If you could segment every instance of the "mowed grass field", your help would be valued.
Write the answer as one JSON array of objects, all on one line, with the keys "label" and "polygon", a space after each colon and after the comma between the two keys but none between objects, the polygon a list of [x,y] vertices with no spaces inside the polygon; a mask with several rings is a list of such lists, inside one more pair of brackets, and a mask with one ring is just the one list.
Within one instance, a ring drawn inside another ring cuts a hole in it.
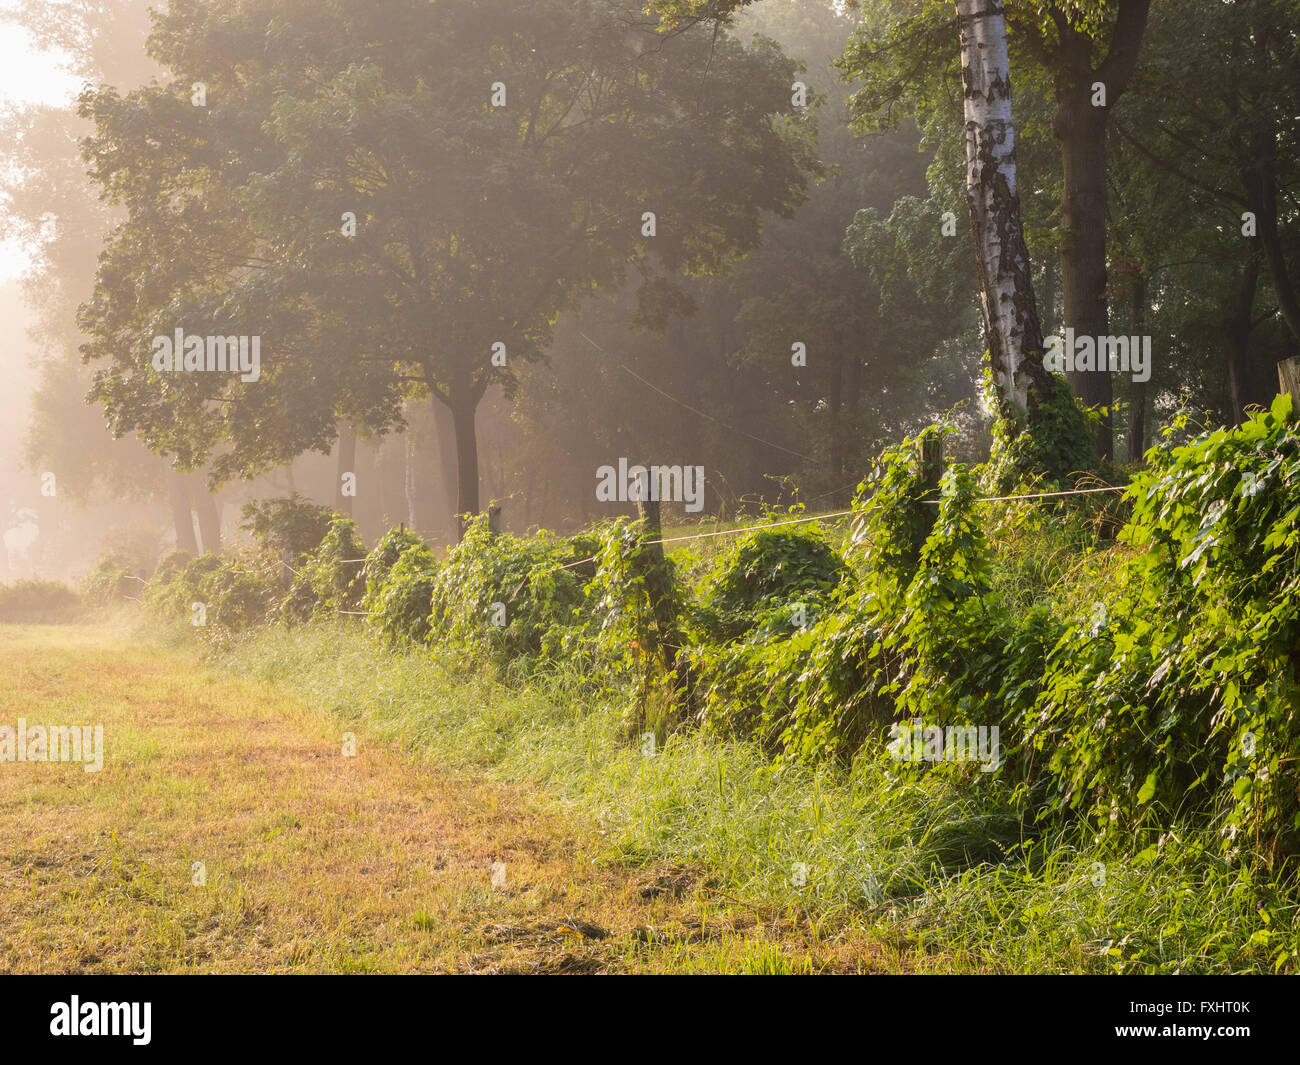
[{"label": "mowed grass field", "polygon": [[[90,773],[80,764],[0,762],[0,971],[45,973],[224,972],[421,972],[532,973],[900,971],[911,966],[906,952],[841,934],[823,939],[813,919],[753,906],[716,889],[705,869],[633,864],[618,858],[595,825],[572,816],[547,792],[442,766],[313,708],[305,694],[210,668],[194,652],[158,649],[96,625],[18,626],[0,626],[0,725],[103,725],[103,771]],[[355,756],[344,755],[344,731],[355,732]],[[494,864],[504,862],[504,884],[493,884]]]}]

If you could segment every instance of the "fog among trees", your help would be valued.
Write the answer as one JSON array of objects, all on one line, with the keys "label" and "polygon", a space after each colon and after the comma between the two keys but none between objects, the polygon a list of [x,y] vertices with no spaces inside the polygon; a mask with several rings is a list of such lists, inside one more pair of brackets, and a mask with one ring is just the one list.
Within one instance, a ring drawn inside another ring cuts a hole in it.
[{"label": "fog among trees", "polygon": [[[815,510],[843,506],[881,448],[948,412],[963,428],[959,454],[988,456],[996,410],[983,386],[986,341],[967,205],[959,41],[952,3],[883,0],[664,5],[649,15],[638,2],[284,4],[172,2],[151,23],[145,1],[23,0],[1,11],[37,53],[81,78],[86,90],[67,106],[9,106],[0,117],[6,148],[0,211],[28,266],[3,288],[5,559],[11,573],[82,573],[106,550],[145,571],[172,546],[197,553],[238,537],[244,504],[295,494],[353,516],[366,539],[399,522],[446,546],[459,538],[460,516],[500,505],[505,528],[571,531],[634,508],[597,498],[598,470],[619,461],[705,468],[705,515],[727,517],[800,502]],[[1090,5],[1006,4],[1026,266],[1041,334],[1150,336],[1148,373],[1063,372],[1072,392],[1095,409],[1096,456],[1133,465],[1177,409],[1231,425],[1276,391],[1276,362],[1296,350],[1297,152],[1291,59],[1294,4],[1116,0]],[[260,337],[260,376],[155,371],[150,341],[179,329],[196,337]]]}]

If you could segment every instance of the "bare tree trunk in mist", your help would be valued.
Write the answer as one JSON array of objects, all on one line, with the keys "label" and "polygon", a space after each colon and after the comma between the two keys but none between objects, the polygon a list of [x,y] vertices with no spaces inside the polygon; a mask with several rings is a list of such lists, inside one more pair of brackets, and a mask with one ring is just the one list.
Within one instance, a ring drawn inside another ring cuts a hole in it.
[{"label": "bare tree trunk in mist", "polygon": [[339,513],[350,517],[353,513],[353,496],[343,494],[343,482],[345,474],[351,474],[356,482],[356,465],[357,439],[350,422],[341,425],[338,442],[338,462],[335,501],[335,510]]},{"label": "bare tree trunk in mist", "polygon": [[214,496],[207,488],[201,477],[194,493],[194,507],[198,522],[201,545],[204,553],[219,554],[221,549],[220,524],[219,514]]},{"label": "bare tree trunk in mist", "polygon": [[845,476],[842,443],[843,430],[841,423],[842,395],[842,352],[837,345],[833,350],[830,362],[828,395],[829,419],[829,482],[832,488],[831,499],[832,505],[839,505],[840,486]]},{"label": "bare tree trunk in mist", "polygon": [[460,534],[457,512],[457,490],[456,433],[452,414],[446,405],[435,400],[431,403],[437,440],[440,486],[446,509],[448,534],[451,538],[449,542],[457,542]]},{"label": "bare tree trunk in mist", "polygon": [[416,455],[414,433],[413,429],[409,425],[404,435],[404,487],[407,510],[407,526],[413,531],[418,528],[417,513]]},{"label": "bare tree trunk in mist", "polygon": [[198,552],[198,543],[195,535],[189,487],[186,477],[172,470],[168,475],[169,497],[176,537],[176,546],[178,550],[197,556]]},{"label": "bare tree trunk in mist", "polygon": [[1030,403],[1049,396],[1050,376],[1041,359],[1044,348],[1035,301],[1019,205],[1006,31],[1001,0],[955,0],[960,31],[966,138],[968,203],[977,253],[983,315],[1000,415],[1009,421],[1013,435],[1024,429]]},{"label": "bare tree trunk in mist", "polygon": [[476,430],[475,423],[477,403],[463,401],[450,406],[455,436],[457,467],[457,515],[476,515],[479,511],[479,474]]}]

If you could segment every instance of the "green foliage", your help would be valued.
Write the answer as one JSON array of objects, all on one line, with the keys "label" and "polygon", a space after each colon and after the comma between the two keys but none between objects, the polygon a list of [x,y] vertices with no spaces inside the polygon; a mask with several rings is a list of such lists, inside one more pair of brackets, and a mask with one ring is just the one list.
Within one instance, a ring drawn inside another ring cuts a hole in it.
[{"label": "green foliage", "polygon": [[431,549],[417,535],[390,529],[371,553],[366,563],[367,583],[362,608],[369,616],[367,622],[378,629],[388,646],[428,643],[430,637],[430,617],[439,564]]},{"label": "green foliage", "polygon": [[228,556],[206,553],[193,559],[164,579],[156,579],[148,586],[145,602],[163,616],[188,622],[194,619],[194,604],[203,604],[205,620],[203,628],[216,633],[226,633],[266,624],[276,616],[284,596],[277,565],[270,559],[251,551]]},{"label": "green foliage", "polygon": [[352,519],[335,516],[315,551],[302,562],[282,611],[286,619],[304,620],[309,614],[328,614],[359,611],[365,590],[365,578],[363,566],[367,556]]},{"label": "green foliage", "polygon": [[[303,6],[287,17],[281,0],[179,0],[158,17],[149,48],[163,75],[128,96],[104,84],[81,100],[81,114],[96,127],[84,146],[93,182],[125,214],[100,262],[93,296],[81,309],[88,357],[101,360],[93,391],[119,435],[136,428],[148,446],[173,452],[187,468],[207,463],[214,480],[253,475],[333,442],[340,416],[378,435],[402,424],[404,404],[437,391],[457,411],[473,411],[490,385],[516,389],[516,368],[543,357],[557,317],[595,289],[617,291],[633,278],[643,278],[641,320],[660,326],[665,311],[684,307],[680,276],[723,273],[758,245],[765,218],[792,215],[818,167],[809,116],[789,100],[796,65],[769,39],[750,42],[694,24],[662,37],[638,0],[495,0],[493,4],[400,2],[380,17],[366,0]],[[194,334],[217,333],[234,319],[251,334],[293,335],[310,341],[281,347],[263,367],[254,403],[233,375],[190,376],[181,387],[161,389],[146,346],[124,338],[168,334],[178,323]],[[184,247],[220,247],[260,268],[237,272],[178,253]],[[660,226],[651,249],[636,220],[648,205],[672,203],[675,223]],[[505,61],[509,69],[509,107],[492,108],[482,77]],[[498,334],[490,323],[508,323],[509,361],[499,365],[480,356]],[[391,177],[371,186],[337,164],[355,159]],[[195,109],[187,99],[196,80],[207,86],[207,106]],[[339,233],[342,212],[353,212],[360,223],[354,238]],[[230,46],[231,40],[279,42],[270,51]],[[581,121],[574,110],[576,86],[583,86]]]},{"label": "green foliage", "polygon": [[1222,824],[1226,848],[1237,850],[1244,842],[1274,857],[1300,853],[1299,774],[1294,753],[1300,744],[1296,649],[1300,642],[1295,592],[1300,565],[1300,445],[1290,399],[1282,394],[1268,414],[1256,415],[1239,429],[1208,433],[1168,453],[1152,450],[1151,465],[1130,488],[1135,514],[1124,536],[1139,552],[1120,569],[1115,593],[1057,643],[1031,731],[1037,748],[1049,751],[1056,801],[1089,815],[1101,828],[1133,828],[1142,822],[1164,823],[1172,810],[1209,810],[1220,800],[1230,805]]},{"label": "green foliage", "polygon": [[[388,578],[390,572],[399,559],[407,550],[417,547],[427,547],[426,542],[417,534],[410,530],[389,528],[379,540],[367,557],[363,570],[366,582],[366,596],[378,595]],[[368,611],[372,606],[365,606]]]},{"label": "green foliage", "polygon": [[[1014,426],[1002,417],[994,422],[993,445],[984,483],[997,494],[1008,494],[1022,484],[1031,484],[1048,490],[1073,487],[1079,474],[1097,469],[1098,459],[1093,443],[1096,437],[1097,416],[1083,408],[1062,377],[1052,374],[1050,397],[1032,404],[1025,426]],[[986,370],[986,390],[991,394],[991,384]]]},{"label": "green foliage", "polygon": [[[493,536],[481,516],[442,565],[419,536],[389,531],[365,561],[351,521],[335,519],[286,599],[271,555],[167,559],[149,589],[149,601],[180,618],[201,601],[220,630],[362,607],[387,645],[441,648],[463,664],[530,671],[577,662],[610,691],[633,694],[641,724],[651,722],[650,696],[663,694],[668,724],[688,705],[710,732],[753,741],[780,761],[873,764],[896,779],[948,778],[967,791],[1014,797],[1021,816],[1039,827],[1080,816],[1104,831],[1166,830],[1179,817],[1222,832],[1227,857],[1245,848],[1276,862],[1300,852],[1300,775],[1294,753],[1300,745],[1300,621],[1295,603],[1300,570],[1300,441],[1289,399],[1237,429],[1204,433],[1179,446],[1153,449],[1129,491],[1132,513],[1119,542],[1099,549],[1090,504],[979,501],[977,472],[957,463],[942,472],[936,444],[949,429],[937,425],[887,451],[857,494],[848,561],[812,526],[745,531],[690,588],[679,561],[646,539],[643,523],[618,520],[596,534],[573,538]],[[886,741],[890,726],[908,718],[934,725],[999,728],[1001,763],[891,761]]]},{"label": "green foliage", "polygon": [[593,639],[598,654],[619,668],[638,676],[638,695],[644,696],[645,685],[656,667],[663,669],[683,642],[679,629],[687,600],[687,592],[678,564],[658,547],[648,543],[645,522],[620,519],[605,529],[596,554],[596,574],[585,590],[597,624]]},{"label": "green foliage", "polygon": [[36,579],[20,579],[10,584],[0,584],[0,622],[22,624],[55,622],[67,620],[82,609],[82,602],[76,591],[61,582]]},{"label": "green foliage", "polygon": [[[627,735],[616,703],[593,695],[586,662],[507,684],[459,669],[456,651],[392,655],[337,621],[305,627],[267,631],[233,646],[218,661],[244,675],[295,686],[316,708],[392,742],[434,756],[441,765],[543,786],[575,816],[598,820],[617,859],[703,869],[730,895],[777,909],[793,907],[831,928],[876,919],[901,943],[941,965],[983,973],[1292,973],[1300,956],[1300,909],[1293,889],[1253,861],[1228,861],[1217,853],[1212,834],[1179,824],[1149,848],[1135,848],[1072,825],[1036,838],[1004,788],[973,791],[962,779],[936,774],[900,780],[892,763],[860,760],[850,768],[774,763],[752,745],[678,732],[650,758]],[[797,887],[790,876],[795,862],[807,866],[807,883]]]},{"label": "green foliage", "polygon": [[173,550],[160,559],[150,579],[151,582],[165,582],[170,580],[181,572],[194,556],[184,550]]},{"label": "green foliage", "polygon": [[808,761],[842,753],[863,739],[855,724],[860,718],[860,704],[871,701],[860,628],[849,624],[841,603],[852,578],[847,566],[814,525],[747,533],[717,563],[694,619],[695,660],[700,680],[703,722],[723,734],[756,737],[771,753],[789,752]]},{"label": "green foliage", "polygon": [[859,485],[854,501],[855,515],[851,541],[852,550],[868,564],[869,593],[879,599],[884,610],[897,607],[920,562],[921,552],[937,517],[937,490],[942,466],[923,456],[923,448],[936,447],[952,430],[945,426],[930,426],[919,435],[884,450],[868,478]]},{"label": "green foliage", "polygon": [[824,616],[803,631],[791,634],[770,623],[755,630],[748,640],[699,651],[707,724],[723,732],[756,735],[767,750],[800,760],[851,757],[872,731],[881,729],[894,715],[894,703],[886,696],[898,686],[889,676],[898,665],[888,653],[888,626],[903,609],[906,590],[914,576],[938,512],[934,502],[940,472],[932,449],[949,429],[937,426],[886,450],[857,493],[850,549],[862,569],[850,592],[847,582],[840,586]]},{"label": "green foliage", "polygon": [[808,627],[784,636],[770,630],[717,648],[701,648],[698,653],[706,726],[723,735],[755,738],[768,753],[797,761],[848,760],[873,731],[877,731],[893,716],[893,702],[882,697],[882,680],[876,659],[880,652],[879,635],[871,616],[861,613],[856,597],[835,606]]},{"label": "green foliage", "polygon": [[696,614],[696,624],[704,638],[718,643],[733,640],[768,622],[792,632],[796,608],[801,607],[806,618],[818,613],[849,574],[847,566],[814,523],[800,527],[760,530],[741,537],[717,565]]},{"label": "green foliage", "polygon": [[135,573],[122,564],[116,557],[110,555],[99,559],[93,571],[82,580],[81,589],[87,600],[101,606],[106,606],[140,598],[143,586]]},{"label": "green foliage", "polygon": [[472,520],[463,538],[437,570],[432,589],[430,632],[432,638],[467,651],[473,660],[503,666],[516,662],[523,669],[540,659],[557,658],[568,644],[567,637],[585,619],[584,576],[572,563],[582,560],[591,538],[562,539],[543,530],[531,537],[495,536],[489,530],[486,514]]},{"label": "green foliage", "polygon": [[252,535],[255,541],[266,550],[289,553],[297,560],[301,560],[316,550],[328,533],[335,515],[330,508],[311,503],[295,493],[290,496],[251,502],[243,506],[241,528]]},{"label": "green foliage", "polygon": [[1115,591],[1061,638],[1052,653],[1043,694],[1027,726],[1036,747],[1049,753],[1055,801],[1084,813],[1103,829],[1132,829],[1145,821],[1160,826],[1177,810],[1206,813],[1225,802],[1224,845],[1232,853],[1245,844],[1275,858],[1300,853],[1298,680],[1300,632],[1296,595],[1300,556],[1300,442],[1289,396],[1279,396],[1270,412],[1256,415],[1239,429],[1213,431],[1167,453],[1153,449],[1150,469],[1137,477],[1130,490],[1135,513],[1123,537],[1138,551],[1119,569]]}]

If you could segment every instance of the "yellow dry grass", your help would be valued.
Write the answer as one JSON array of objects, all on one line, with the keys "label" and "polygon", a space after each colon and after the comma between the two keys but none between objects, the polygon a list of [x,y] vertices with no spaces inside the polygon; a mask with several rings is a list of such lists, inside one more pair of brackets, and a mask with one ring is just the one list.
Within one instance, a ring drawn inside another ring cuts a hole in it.
[{"label": "yellow dry grass", "polygon": [[[545,794],[454,772],[356,731],[356,755],[344,757],[343,725],[309,706],[300,694],[207,669],[195,655],[142,646],[95,626],[0,627],[0,725],[103,725],[105,752],[103,771],[89,774],[78,764],[0,763],[0,972],[665,972],[896,971],[909,965],[901,952],[840,934],[824,937],[808,919],[762,912],[712,889],[702,871],[634,868],[611,860],[596,829],[574,821]],[[505,886],[492,885],[497,862],[504,863]]]}]

